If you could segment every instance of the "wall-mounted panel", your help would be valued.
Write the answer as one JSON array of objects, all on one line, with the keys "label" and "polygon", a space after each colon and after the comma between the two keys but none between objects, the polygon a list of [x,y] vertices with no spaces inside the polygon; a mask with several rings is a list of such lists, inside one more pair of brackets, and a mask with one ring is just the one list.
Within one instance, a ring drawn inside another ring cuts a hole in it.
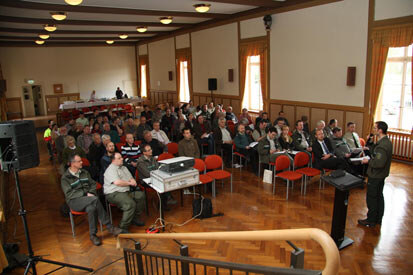
[{"label": "wall-mounted panel", "polygon": [[283,108],[284,114],[285,112],[285,117],[286,117],[290,124],[290,126],[294,125],[295,117],[295,106],[289,105],[284,105]]},{"label": "wall-mounted panel", "polygon": [[275,120],[278,116],[279,111],[283,110],[282,109],[282,105],[280,104],[270,104],[270,118],[271,122],[274,122]]},{"label": "wall-mounted panel", "polygon": [[148,44],[149,50],[149,67],[150,85],[151,89],[156,90],[176,90],[176,79],[169,80],[169,76],[168,72],[172,71],[174,75],[176,75],[175,64],[175,47],[173,38],[169,38],[151,43]]},{"label": "wall-mounted panel", "polygon": [[180,35],[175,37],[176,45],[176,49],[189,48],[190,46],[190,34],[188,33],[189,34]]},{"label": "wall-mounted panel", "polygon": [[[266,36],[266,32],[264,24],[263,17],[257,17],[259,18],[248,19],[250,20],[245,20],[240,22],[240,35],[241,39],[250,38],[255,37]],[[272,15],[273,20],[275,21],[276,19],[276,15]]]},{"label": "wall-mounted panel", "polygon": [[413,15],[413,4],[412,0],[375,0],[375,20],[381,20],[388,19]]},{"label": "wall-mounted panel", "polygon": [[[308,119],[310,116],[310,109],[309,107],[297,106],[296,109],[296,121],[302,119],[302,116],[307,116]],[[291,122],[289,123],[294,123],[295,125],[295,122]]]}]

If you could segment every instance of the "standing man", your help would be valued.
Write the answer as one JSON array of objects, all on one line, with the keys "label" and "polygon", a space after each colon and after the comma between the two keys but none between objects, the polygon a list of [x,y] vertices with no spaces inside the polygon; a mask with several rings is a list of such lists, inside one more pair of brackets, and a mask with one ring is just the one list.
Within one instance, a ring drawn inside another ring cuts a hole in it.
[{"label": "standing man", "polygon": [[102,224],[106,225],[109,232],[115,236],[121,233],[121,230],[111,224],[105,210],[97,196],[96,187],[96,182],[91,178],[89,173],[86,170],[82,169],[82,162],[81,158],[78,154],[70,155],[70,165],[63,175],[61,181],[61,186],[65,196],[68,206],[75,211],[84,211],[88,213],[90,239],[94,245],[98,246],[101,245],[101,240],[96,236],[97,230],[97,225],[98,217]]},{"label": "standing man", "polygon": [[392,144],[387,135],[388,125],[382,121],[377,121],[373,128],[373,133],[377,138],[377,143],[371,145],[370,152],[372,152],[370,160],[366,159],[362,161],[363,165],[368,163],[368,168],[367,173],[368,177],[366,201],[368,209],[367,218],[363,220],[358,220],[358,223],[363,226],[369,227],[373,227],[377,224],[381,225],[384,212],[384,203],[383,190],[385,179],[389,174],[390,170],[392,155]]},{"label": "standing man", "polygon": [[123,93],[120,89],[120,87],[117,87],[116,94],[116,98],[118,99],[122,99],[123,97]]},{"label": "standing man", "polygon": [[143,226],[144,222],[140,220],[140,215],[144,209],[145,205],[145,194],[141,191],[131,191],[131,187],[136,187],[137,183],[136,181],[129,171],[123,164],[123,159],[120,153],[114,153],[111,157],[111,163],[104,173],[104,193],[107,200],[121,209],[123,213],[119,226],[122,230],[122,233],[128,233],[128,228],[130,224],[138,226]]}]

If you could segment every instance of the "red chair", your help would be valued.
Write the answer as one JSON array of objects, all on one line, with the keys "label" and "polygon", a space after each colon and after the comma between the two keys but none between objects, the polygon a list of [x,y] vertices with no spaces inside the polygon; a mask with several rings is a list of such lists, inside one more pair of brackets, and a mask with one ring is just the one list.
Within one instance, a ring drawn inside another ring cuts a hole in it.
[{"label": "red chair", "polygon": [[233,144],[232,149],[232,163],[231,167],[234,167],[234,155],[239,157],[240,171],[242,171],[242,161],[240,160],[245,159],[245,166],[246,164],[246,167],[248,162],[246,156],[243,154],[236,151],[236,147],[234,142]]},{"label": "red chair", "polygon": [[366,145],[366,142],[363,138],[359,138],[360,145],[363,147],[367,146]]},{"label": "red chair", "polygon": [[137,141],[134,141],[134,143],[137,147],[138,146],[143,142],[139,140],[135,140]]},{"label": "red chair", "polygon": [[95,110],[99,110],[100,109],[96,106],[92,106],[94,107],[91,107],[91,111],[94,112]]},{"label": "red chair", "polygon": [[122,152],[122,151],[121,147],[125,145],[127,143],[121,142],[120,143],[116,143],[115,145],[118,151],[118,152]]},{"label": "red chair", "polygon": [[120,138],[121,143],[124,143],[125,145],[126,141],[126,135],[122,135]]},{"label": "red chair", "polygon": [[[320,170],[313,168],[309,167],[310,158],[308,154],[304,152],[300,152],[295,155],[294,160],[294,164],[295,172],[297,172],[304,175],[304,189],[303,191],[303,186],[301,186],[301,193],[305,195],[306,193],[307,182],[307,178],[319,175],[321,174]],[[320,180],[319,186],[321,186],[321,177]]]},{"label": "red chair", "polygon": [[72,117],[73,119],[77,119],[79,116],[80,115],[80,111],[76,109],[73,109],[72,112]]},{"label": "red chair", "polygon": [[82,107],[82,112],[85,114],[90,112],[90,109],[87,107],[83,108]]},{"label": "red chair", "polygon": [[71,118],[71,113],[67,111],[63,111],[61,114],[61,116],[64,121],[64,122],[68,122]]},{"label": "red chair", "polygon": [[215,182],[213,178],[206,174],[205,173],[206,166],[204,161],[201,159],[195,158],[195,163],[193,167],[199,171],[199,179],[201,184],[206,184],[212,182],[213,182],[212,189],[212,194],[214,198],[215,196]]},{"label": "red chair", "polygon": [[88,159],[86,158],[81,158],[82,162],[82,165],[85,166],[90,166],[90,163]]},{"label": "red chair", "polygon": [[[293,182],[298,179],[302,179],[302,174],[299,173],[294,171],[289,171],[291,162],[289,157],[285,155],[281,155],[276,158],[275,165],[276,172],[277,171],[283,171],[278,173],[275,174],[275,178],[278,177],[287,180],[287,185],[286,198],[288,201],[289,188],[289,184],[290,180]],[[273,195],[275,192],[275,183],[274,181],[273,190]],[[284,170],[288,169],[288,171],[284,171]]]},{"label": "red chair", "polygon": [[223,162],[221,157],[217,155],[210,155],[205,158],[206,169],[209,170],[214,170],[206,173],[206,174],[211,177],[215,180],[223,180],[227,178],[230,178],[230,182],[231,192],[232,194],[232,174],[227,171],[220,169],[222,166]]},{"label": "red chair", "polygon": [[107,112],[108,110],[107,111],[107,106],[106,105],[102,105],[101,107],[100,105],[100,111],[103,112]]},{"label": "red chair", "polygon": [[167,144],[168,152],[169,153],[173,155],[177,155],[178,153],[178,144],[174,142],[171,142]]},{"label": "red chair", "polygon": [[126,114],[131,113],[133,114],[133,117],[135,117],[134,111],[131,105],[130,104],[126,104],[123,112]]},{"label": "red chair", "polygon": [[159,155],[157,161],[165,160],[170,159],[175,157],[175,156],[169,153],[163,153]]},{"label": "red chair", "polygon": [[228,129],[232,132],[230,133],[235,134],[235,125],[233,121],[232,120],[228,120],[227,123]]}]

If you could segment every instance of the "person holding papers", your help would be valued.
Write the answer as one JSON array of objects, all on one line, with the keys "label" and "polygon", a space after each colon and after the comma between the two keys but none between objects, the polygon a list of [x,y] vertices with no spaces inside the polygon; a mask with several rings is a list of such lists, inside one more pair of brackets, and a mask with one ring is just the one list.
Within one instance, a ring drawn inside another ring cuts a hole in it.
[{"label": "person holding papers", "polygon": [[359,136],[355,130],[356,130],[356,124],[353,122],[348,122],[347,125],[347,131],[345,135],[343,137],[346,142],[349,146],[352,151],[353,152],[357,152],[359,153],[363,151],[367,155],[369,155],[369,149],[368,147],[364,147],[361,145]]},{"label": "person holding papers", "polygon": [[260,162],[263,163],[275,162],[276,158],[281,155],[284,154],[289,155],[284,151],[285,152],[281,152],[282,148],[279,143],[277,137],[277,129],[274,127],[270,127],[272,128],[269,128],[268,132],[265,138],[260,141],[257,146],[258,153],[260,157]]},{"label": "person holding papers", "polygon": [[247,134],[246,136],[245,127],[243,124],[240,124],[237,129],[237,133],[234,139],[235,146],[235,150],[240,153],[244,155],[246,157],[247,161],[251,163],[253,172],[258,173],[258,164],[256,160],[257,160],[257,153],[250,145],[252,141],[252,140]]}]

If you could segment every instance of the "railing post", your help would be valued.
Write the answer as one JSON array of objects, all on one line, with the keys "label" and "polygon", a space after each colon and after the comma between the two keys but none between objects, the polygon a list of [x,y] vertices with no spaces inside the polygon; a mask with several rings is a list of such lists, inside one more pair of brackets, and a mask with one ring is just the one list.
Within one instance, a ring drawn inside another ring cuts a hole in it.
[{"label": "railing post", "polygon": [[295,250],[291,251],[290,260],[290,265],[292,268],[299,269],[303,269],[304,267],[304,251],[303,249],[296,246],[290,241],[287,241],[287,243]]},{"label": "railing post", "polygon": [[[142,258],[142,254],[136,254],[136,258],[138,266],[138,273],[139,275],[143,275],[145,274],[144,271],[143,263]],[[139,251],[141,250],[141,246],[140,242],[135,242],[135,250],[139,250]]]},{"label": "railing post", "polygon": [[[181,262],[181,274],[184,275],[189,275],[189,263],[185,262]],[[184,245],[181,245],[180,248],[180,255],[183,256],[189,256],[189,253],[188,246]]]}]

